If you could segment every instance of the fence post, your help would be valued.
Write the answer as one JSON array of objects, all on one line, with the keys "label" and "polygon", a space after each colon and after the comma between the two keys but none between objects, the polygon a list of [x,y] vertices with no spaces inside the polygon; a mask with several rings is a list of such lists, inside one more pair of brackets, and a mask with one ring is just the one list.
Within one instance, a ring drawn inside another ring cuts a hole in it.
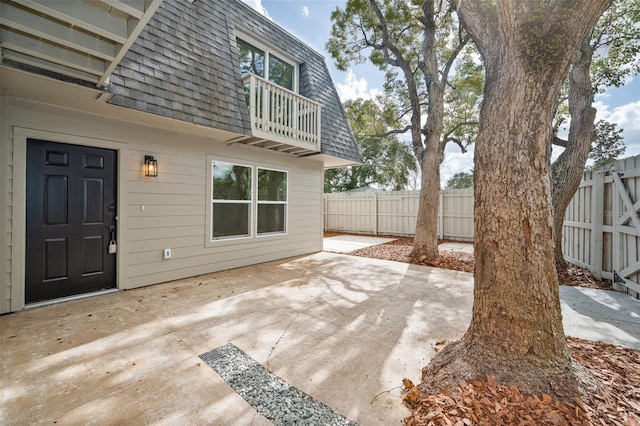
[{"label": "fence post", "polygon": [[323,231],[327,229],[328,224],[328,220],[327,215],[328,215],[327,208],[327,195],[325,194],[323,194]]},{"label": "fence post", "polygon": [[374,235],[378,236],[378,210],[379,212],[378,205],[378,194],[377,190],[374,194]]},{"label": "fence post", "polygon": [[439,190],[438,213],[438,225],[439,237],[440,239],[444,239],[444,221],[443,219],[444,215],[443,194],[443,190]]},{"label": "fence post", "polygon": [[[612,223],[613,227],[612,234],[612,273],[614,271],[619,273],[621,264],[620,259],[620,242],[619,221],[620,215],[619,203],[620,195],[619,197],[616,181],[614,175],[618,172],[614,169],[612,172],[612,178],[611,188],[612,192],[611,196],[612,204]],[[617,167],[619,162],[615,163]]]},{"label": "fence post", "polygon": [[591,205],[592,222],[590,244],[590,260],[591,272],[597,280],[602,280],[603,254],[603,242],[604,238],[603,233],[604,201],[605,175],[605,171],[601,169],[592,172],[592,207]]}]

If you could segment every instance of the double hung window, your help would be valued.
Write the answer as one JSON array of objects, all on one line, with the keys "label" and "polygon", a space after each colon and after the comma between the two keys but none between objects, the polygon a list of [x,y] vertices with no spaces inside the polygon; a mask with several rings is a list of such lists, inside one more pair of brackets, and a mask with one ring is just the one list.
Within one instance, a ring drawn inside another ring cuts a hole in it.
[{"label": "double hung window", "polygon": [[232,237],[250,237],[250,226],[252,195],[252,168],[250,167],[223,162],[214,162],[212,166],[212,238],[216,239]]},{"label": "double hung window", "polygon": [[288,183],[288,172],[213,160],[211,164],[211,240],[217,240],[233,238],[248,238],[254,235],[261,236],[286,233],[287,229]]},{"label": "double hung window", "polygon": [[267,50],[259,48],[243,40],[238,38],[237,41],[240,57],[240,66],[242,74],[252,73],[264,78],[273,83],[295,92],[295,66],[285,60],[278,57]]},{"label": "double hung window", "polygon": [[271,233],[281,233],[285,231],[285,224],[287,201],[287,173],[285,172],[258,168],[258,188],[257,211],[257,233],[260,235]]}]

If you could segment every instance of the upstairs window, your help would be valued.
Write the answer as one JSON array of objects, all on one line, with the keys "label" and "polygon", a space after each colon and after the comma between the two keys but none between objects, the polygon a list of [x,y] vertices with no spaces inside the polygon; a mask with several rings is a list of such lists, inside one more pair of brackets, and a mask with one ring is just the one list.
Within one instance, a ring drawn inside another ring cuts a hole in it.
[{"label": "upstairs window", "polygon": [[240,53],[240,65],[242,74],[252,73],[265,78],[265,52],[239,39],[237,39],[238,48]]},{"label": "upstairs window", "polygon": [[268,80],[292,91],[294,90],[294,67],[274,55],[269,55],[269,73]]},{"label": "upstairs window", "polygon": [[251,73],[262,77],[275,84],[295,92],[295,80],[296,68],[294,65],[264,49],[259,48],[243,40],[238,38],[237,43],[240,56],[240,66],[242,74]]}]

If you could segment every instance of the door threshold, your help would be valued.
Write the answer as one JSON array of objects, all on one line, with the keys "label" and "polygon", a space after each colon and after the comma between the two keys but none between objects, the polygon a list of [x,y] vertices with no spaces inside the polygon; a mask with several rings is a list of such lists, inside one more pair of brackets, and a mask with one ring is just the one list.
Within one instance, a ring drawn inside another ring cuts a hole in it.
[{"label": "door threshold", "polygon": [[24,309],[27,310],[48,306],[79,300],[108,294],[115,293],[121,291],[117,288],[103,290],[65,297],[27,304]]}]

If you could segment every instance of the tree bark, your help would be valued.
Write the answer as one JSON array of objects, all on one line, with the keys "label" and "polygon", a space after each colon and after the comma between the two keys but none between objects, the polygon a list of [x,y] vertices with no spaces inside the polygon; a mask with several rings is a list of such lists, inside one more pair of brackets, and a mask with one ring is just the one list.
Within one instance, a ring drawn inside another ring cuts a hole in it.
[{"label": "tree bark", "polygon": [[[440,76],[436,46],[436,28],[434,4],[434,0],[426,0],[422,6],[423,16],[420,20],[424,26],[422,48],[423,61],[420,67],[427,91],[428,104],[426,113],[427,117],[422,132],[418,132],[421,138],[424,132],[424,148],[422,144],[422,140],[414,142],[414,148],[417,142],[421,147],[414,152],[420,163],[421,173],[421,186],[413,248],[409,256],[414,261],[434,260],[439,256],[437,234],[440,181],[440,165],[442,161],[439,148],[444,116],[444,83],[447,78],[448,69]],[[413,111],[413,116],[418,124],[422,118],[419,101]]]},{"label": "tree bark", "polygon": [[560,398],[571,398],[578,394],[578,381],[566,343],[563,327],[554,257],[550,161],[553,113],[564,76],[580,44],[608,4],[608,0],[560,0],[541,2],[474,0],[457,4],[460,18],[475,40],[485,63],[486,79],[479,131],[475,149],[475,270],[474,303],[471,324],[461,340],[444,348],[423,371],[422,389],[437,392],[446,386],[491,375],[503,383],[516,386],[526,393],[547,393]]},{"label": "tree bark", "polygon": [[592,84],[590,76],[590,70],[593,54],[593,49],[590,44],[591,30],[581,46],[576,60],[572,66],[569,75],[569,111],[571,119],[568,139],[565,145],[565,149],[552,165],[552,196],[554,215],[554,228],[555,232],[554,253],[556,267],[560,268],[564,263],[562,244],[563,235],[562,231],[565,212],[580,183],[582,175],[592,143],[595,139],[595,122],[596,110],[592,106],[594,97]]},{"label": "tree bark", "polygon": [[[439,120],[435,118],[435,114],[429,113],[428,120],[440,123],[429,123],[433,129],[425,139],[425,147],[423,156],[420,162],[421,170],[421,183],[420,194],[413,248],[409,256],[414,261],[434,260],[439,256],[437,233],[440,185],[440,157],[439,153],[440,131],[442,127],[442,113]],[[428,110],[433,110],[432,104],[439,102],[432,96]],[[443,96],[440,96],[440,105],[443,101]]]}]

